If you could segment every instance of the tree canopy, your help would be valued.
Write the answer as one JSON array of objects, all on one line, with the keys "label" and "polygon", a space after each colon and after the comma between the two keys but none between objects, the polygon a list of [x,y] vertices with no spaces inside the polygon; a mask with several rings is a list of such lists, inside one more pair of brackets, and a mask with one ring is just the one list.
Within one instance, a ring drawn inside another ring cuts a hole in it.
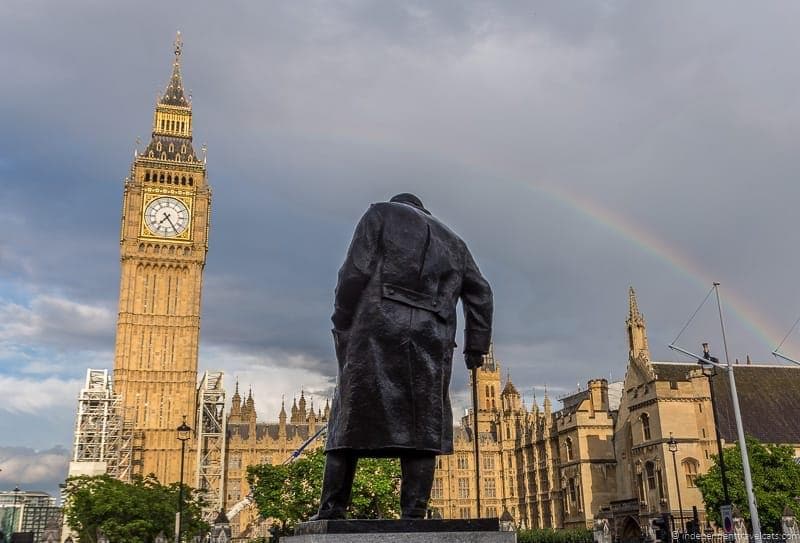
[{"label": "tree canopy", "polygon": [[[795,459],[794,450],[791,446],[763,444],[755,438],[747,437],[747,446],[755,496],[761,525],[763,532],[781,533],[781,514],[787,505],[796,509],[800,492],[800,466]],[[749,521],[750,517],[745,488],[741,455],[738,444],[734,447],[728,447],[723,452],[730,498],[733,505],[737,506],[743,517]],[[707,474],[698,477],[696,483],[703,496],[708,516],[716,522],[721,523],[719,506],[724,505],[724,499],[721,476],[717,456],[715,456],[713,465]]]},{"label": "tree canopy", "polygon": [[[128,543],[151,543],[161,531],[171,540],[174,531],[179,492],[179,484],[161,485],[154,476],[135,478],[132,483],[126,483],[107,475],[70,477],[67,481],[65,490],[67,497],[64,507],[65,520],[77,534],[81,543],[95,543],[99,528],[112,542],[121,541]],[[191,489],[184,484],[183,531],[187,536],[206,533],[210,527],[201,518],[201,500],[195,497]]]},{"label": "tree canopy", "polygon": [[[319,449],[288,465],[276,465],[262,464],[248,467],[248,481],[256,504],[262,517],[274,519],[280,524],[281,531],[286,532],[299,522],[306,520],[316,512],[319,505],[325,460],[323,452]],[[399,518],[399,492],[400,472],[399,461],[395,459],[380,459],[364,458],[359,461],[353,485],[352,499],[349,515],[359,518]]]}]

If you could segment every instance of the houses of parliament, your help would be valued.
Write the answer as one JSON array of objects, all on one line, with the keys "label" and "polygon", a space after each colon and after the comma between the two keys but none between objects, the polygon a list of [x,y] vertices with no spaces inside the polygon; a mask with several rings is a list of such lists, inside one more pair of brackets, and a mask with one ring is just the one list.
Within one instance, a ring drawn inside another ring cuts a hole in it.
[{"label": "houses of parliament", "polygon": [[[229,511],[235,536],[244,538],[263,534],[266,523],[247,502],[246,467],[256,463],[282,463],[327,424],[329,405],[313,405],[303,392],[271,421],[259,421],[252,391],[243,396],[237,383],[228,402],[222,371],[198,371],[201,297],[211,221],[211,190],[205,158],[196,154],[191,101],[184,90],[181,69],[182,42],[177,37],[172,68],[165,91],[155,105],[150,143],[136,155],[124,183],[120,240],[121,275],[113,376],[106,370],[89,370],[79,399],[70,475],[108,473],[125,480],[137,475],[155,474],[162,483],[178,482],[183,461],[186,482],[203,493],[209,503],[208,518]],[[708,470],[716,453],[715,427],[726,443],[734,443],[736,436],[726,374],[709,379],[696,364],[651,361],[645,322],[634,291],[629,289],[627,319],[620,318],[620,339],[627,339],[628,359],[624,379],[613,383],[601,378],[588,379],[586,386],[553,402],[546,393],[541,404],[526,405],[509,375],[503,380],[501,365],[490,351],[477,375],[478,406],[455,425],[454,454],[439,457],[429,506],[445,519],[509,515],[522,527],[591,527],[601,522],[621,541],[635,540],[650,531],[651,521],[666,511],[686,522],[695,506],[704,519],[704,506],[694,478]],[[800,380],[800,368],[749,363],[734,366],[746,432],[767,443],[793,444],[800,457],[800,417],[785,415],[785,406],[800,406],[800,389],[782,385]],[[476,510],[474,439],[479,440],[481,511]],[[183,457],[175,429],[185,421],[192,429]],[[674,460],[668,445],[671,437],[678,444]],[[712,386],[718,401],[715,412],[710,401]],[[310,441],[309,449],[323,445],[321,439]],[[477,417],[478,436],[473,434],[473,417]],[[550,361],[531,360],[532,366]]]}]

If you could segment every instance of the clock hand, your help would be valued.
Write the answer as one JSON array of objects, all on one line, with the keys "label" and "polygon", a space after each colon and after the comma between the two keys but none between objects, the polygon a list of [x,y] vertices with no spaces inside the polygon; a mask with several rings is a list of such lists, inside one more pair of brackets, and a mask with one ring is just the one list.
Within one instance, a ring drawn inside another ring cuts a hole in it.
[{"label": "clock hand", "polygon": [[177,234],[178,230],[170,218],[169,215],[165,215],[165,217],[168,221],[172,228]]}]

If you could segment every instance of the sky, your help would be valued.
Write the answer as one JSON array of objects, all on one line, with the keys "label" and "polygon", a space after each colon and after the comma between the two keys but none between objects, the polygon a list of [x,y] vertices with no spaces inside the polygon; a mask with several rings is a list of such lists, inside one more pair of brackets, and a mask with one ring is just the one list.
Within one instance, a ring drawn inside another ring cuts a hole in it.
[{"label": "sky", "polygon": [[[369,204],[411,191],[466,240],[495,293],[494,351],[528,404],[543,399],[545,387],[554,401],[596,377],[623,379],[628,355],[625,330],[629,285],[636,289],[654,360],[687,360],[667,348],[718,281],[729,357],[775,364],[771,352],[789,334],[780,351],[800,358],[800,332],[791,328],[800,313],[796,214],[800,121],[800,33],[796,32],[800,4],[793,2],[548,2],[414,1],[176,2],[132,2],[5,0],[0,8],[0,345],[0,487],[54,490],[67,473],[77,399],[87,368],[112,368],[119,277],[119,226],[123,185],[137,144],[149,141],[154,104],[170,77],[174,33],[183,32],[183,81],[193,98],[195,148],[207,143],[209,180],[213,190],[211,235],[203,292],[199,369],[224,370],[227,387],[252,388],[260,419],[276,420],[282,396],[289,402],[302,389],[321,406],[336,380],[329,320],[335,281],[354,227]],[[713,292],[675,344],[696,353],[704,340],[723,358],[724,346]],[[459,410],[466,406],[466,372],[458,356],[450,391]]]}]

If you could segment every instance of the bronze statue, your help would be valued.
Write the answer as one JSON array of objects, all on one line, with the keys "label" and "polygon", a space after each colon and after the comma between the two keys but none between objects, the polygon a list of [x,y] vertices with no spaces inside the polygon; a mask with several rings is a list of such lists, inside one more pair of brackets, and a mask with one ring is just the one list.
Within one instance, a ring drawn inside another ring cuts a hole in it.
[{"label": "bronze statue", "polygon": [[358,457],[400,457],[402,473],[401,504],[402,518],[424,518],[434,476],[436,455],[453,453],[453,421],[448,392],[456,328],[456,304],[461,298],[465,321],[464,351],[467,368],[479,367],[490,346],[493,304],[490,286],[481,274],[464,242],[425,208],[417,196],[401,193],[387,202],[373,204],[358,223],[345,261],[339,272],[332,322],[335,348],[339,367],[338,384],[331,408],[326,449],[326,462],[320,510],[312,520],[344,518]]}]

